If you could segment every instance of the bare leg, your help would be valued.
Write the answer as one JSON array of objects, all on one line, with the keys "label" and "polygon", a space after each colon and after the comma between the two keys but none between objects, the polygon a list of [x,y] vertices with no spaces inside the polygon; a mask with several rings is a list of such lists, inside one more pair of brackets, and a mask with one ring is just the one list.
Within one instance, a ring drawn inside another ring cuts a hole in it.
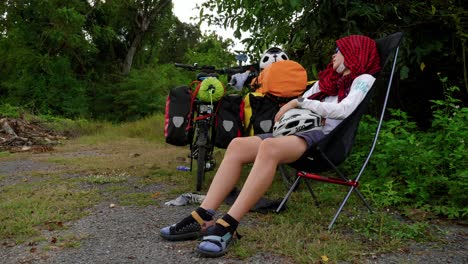
[{"label": "bare leg", "polygon": [[244,185],[237,199],[228,212],[232,217],[239,221],[255,204],[264,194],[272,183],[278,164],[286,163],[290,163],[300,158],[307,149],[307,145],[304,139],[294,136],[285,136],[287,137],[269,138],[262,141],[257,154],[254,164]]},{"label": "bare leg", "polygon": [[211,184],[207,194],[201,206],[203,208],[217,210],[220,205],[227,196],[232,190],[234,188],[240,177],[242,165],[253,162],[257,154],[259,147],[262,142],[260,138],[256,136],[244,137],[235,138],[229,145],[222,161]]},{"label": "bare leg", "polygon": [[253,136],[254,137],[236,138],[230,143],[223,159],[210,187],[206,197],[200,207],[198,208],[188,216],[174,225],[164,227],[160,229],[160,234],[164,239],[176,241],[187,240],[196,238],[206,233],[207,229],[214,224],[213,213],[210,209],[217,210],[220,205],[239,180],[243,164],[253,162],[256,156],[262,141],[259,137]]}]

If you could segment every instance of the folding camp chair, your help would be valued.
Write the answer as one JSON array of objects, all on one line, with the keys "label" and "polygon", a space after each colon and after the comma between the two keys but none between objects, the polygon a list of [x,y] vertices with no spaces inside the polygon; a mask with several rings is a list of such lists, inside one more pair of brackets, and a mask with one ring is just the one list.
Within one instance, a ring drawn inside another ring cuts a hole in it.
[{"label": "folding camp chair", "polygon": [[[299,183],[302,178],[334,184],[349,186],[349,190],[329,225],[327,229],[331,230],[336,220],[350,196],[354,191],[372,213],[372,209],[358,189],[359,184],[359,180],[364,170],[367,165],[375,147],[382,123],[389,95],[398,56],[399,46],[404,33],[398,32],[381,39],[376,40],[377,46],[381,59],[382,72],[392,52],[394,55],[390,75],[387,86],[379,122],[376,131],[370,150],[357,176],[352,179],[345,176],[337,167],[341,163],[347,158],[350,153],[355,137],[360,120],[366,110],[369,103],[375,92],[378,80],[382,78],[383,74],[379,73],[376,81],[364,99],[354,112],[340,123],[337,127],[297,161],[289,165],[298,170],[296,179],[277,209],[277,212],[279,212]],[[315,174],[324,171],[332,169],[337,173],[338,177],[328,177]],[[308,189],[316,203],[318,205],[317,199],[308,181],[305,181]],[[284,168],[280,168],[280,172],[284,175]]]}]

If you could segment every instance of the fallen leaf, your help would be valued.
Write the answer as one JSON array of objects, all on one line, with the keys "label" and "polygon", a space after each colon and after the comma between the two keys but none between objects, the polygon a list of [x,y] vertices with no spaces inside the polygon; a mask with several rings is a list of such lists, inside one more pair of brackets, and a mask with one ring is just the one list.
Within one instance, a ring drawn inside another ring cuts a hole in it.
[{"label": "fallen leaf", "polygon": [[326,255],[322,255],[321,258],[322,261],[324,262],[328,262],[329,260],[329,259]]},{"label": "fallen leaf", "polygon": [[44,223],[44,228],[50,231],[52,231],[58,228],[62,228],[63,226],[63,222],[59,221],[48,221]]},{"label": "fallen leaf", "polygon": [[155,199],[160,196],[160,192],[156,192],[152,194],[149,196],[153,199]]},{"label": "fallen leaf", "polygon": [[324,234],[323,233],[320,237],[320,240],[323,241],[328,241],[330,238],[328,235]]},{"label": "fallen leaf", "polygon": [[56,243],[57,242],[57,238],[56,237],[52,237],[50,242],[52,243]]}]

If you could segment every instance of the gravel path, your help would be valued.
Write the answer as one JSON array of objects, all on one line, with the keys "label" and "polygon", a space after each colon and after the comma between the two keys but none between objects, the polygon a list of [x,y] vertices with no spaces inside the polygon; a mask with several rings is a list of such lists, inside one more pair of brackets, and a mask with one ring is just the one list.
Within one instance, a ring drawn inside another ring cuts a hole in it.
[{"label": "gravel path", "polygon": [[[177,263],[181,264],[192,263],[293,263],[290,259],[270,254],[260,253],[246,260],[242,260],[226,256],[216,259],[199,258],[194,251],[198,241],[169,242],[162,239],[159,235],[159,229],[164,226],[172,224],[189,214],[197,206],[169,207],[164,205],[164,200],[159,204],[145,207],[121,206],[110,207],[110,201],[105,201],[91,209],[92,213],[88,216],[76,221],[64,224],[67,228],[57,231],[42,230],[42,234],[46,241],[30,242],[18,245],[11,241],[0,241],[0,264],[30,263],[46,264],[81,263],[113,263]],[[0,173],[7,177],[0,180],[0,187],[16,183],[28,177],[27,172],[38,170],[55,170],[54,164],[25,160],[0,161]],[[72,241],[79,242],[76,247],[64,247],[59,245],[57,238],[70,237]],[[163,185],[151,185],[138,190],[150,193],[167,191]],[[109,194],[104,194],[106,200],[110,198]]]},{"label": "gravel path", "polygon": [[3,245],[0,249],[1,263],[51,263],[55,264],[70,263],[179,263],[291,263],[286,257],[259,254],[246,260],[242,260],[225,257],[218,259],[205,259],[197,257],[193,250],[197,244],[197,241],[175,242],[169,242],[161,239],[158,233],[161,227],[172,223],[188,214],[195,208],[190,206],[182,207],[167,207],[149,206],[144,208],[124,207],[117,206],[112,209],[107,202],[95,207],[95,212],[85,218],[70,224],[70,229],[61,232],[72,233],[75,237],[82,238],[80,246],[74,249],[53,248],[48,251],[33,250],[50,243],[53,238],[57,236],[57,232],[43,233],[49,240],[33,245],[23,245],[10,247]]},{"label": "gravel path", "polygon": [[[162,240],[158,233],[161,227],[175,222],[188,214],[195,208],[194,206],[174,207],[164,206],[162,201],[158,204],[142,208],[138,207],[120,206],[111,207],[109,202],[105,201],[92,208],[90,215],[74,222],[66,223],[67,229],[58,231],[43,231],[43,235],[48,240],[17,245],[10,241],[0,241],[0,263],[8,264],[19,263],[74,263],[198,263],[294,263],[291,259],[269,253],[261,253],[244,260],[234,258],[227,256],[216,259],[206,259],[197,257],[194,251],[197,241],[177,242],[170,242]],[[371,256],[362,262],[367,264],[400,263],[468,263],[468,227],[460,225],[440,226],[440,228],[446,231],[440,242],[434,242],[422,244],[414,243],[393,253]],[[31,170],[47,168],[54,169],[49,164],[24,161],[16,161],[0,162],[0,171],[2,175],[14,175],[23,174],[25,170]],[[55,246],[54,238],[71,236],[73,241],[80,241],[75,247],[65,247]],[[164,186],[160,185],[152,186],[152,192],[163,191]],[[15,181],[9,181],[8,177],[0,182],[11,184]],[[23,171],[16,170],[21,167]]]},{"label": "gravel path", "polygon": [[468,228],[465,226],[454,225],[452,226],[439,226],[445,234],[443,237],[440,237],[441,242],[432,242],[421,244],[414,243],[398,250],[397,252],[384,254],[375,256],[365,262],[369,264],[388,264],[411,263],[431,264],[450,263],[457,263],[464,264],[468,263]]}]

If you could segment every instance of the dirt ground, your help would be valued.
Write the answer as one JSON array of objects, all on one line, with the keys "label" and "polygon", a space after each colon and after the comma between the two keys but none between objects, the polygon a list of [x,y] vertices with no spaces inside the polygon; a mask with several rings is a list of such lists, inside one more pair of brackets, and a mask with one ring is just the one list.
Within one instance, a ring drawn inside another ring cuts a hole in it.
[{"label": "dirt ground", "polygon": [[[158,233],[161,227],[171,224],[187,215],[196,206],[170,207],[165,206],[163,200],[147,207],[120,206],[110,207],[111,197],[106,197],[104,201],[92,208],[88,216],[73,222],[65,223],[68,228],[57,231],[41,231],[48,241],[28,242],[18,245],[11,241],[0,241],[0,262],[6,264],[23,263],[182,263],[294,263],[291,259],[282,256],[264,252],[260,252],[252,257],[242,260],[228,256],[217,259],[207,259],[199,258],[194,252],[197,241],[179,242],[168,242],[161,239]],[[468,263],[468,245],[467,241],[468,230],[467,226],[451,224],[438,227],[445,230],[444,235],[436,242],[421,244],[414,243],[396,252],[378,255],[371,255],[362,263]],[[4,161],[0,158],[0,191],[5,186],[16,183],[20,179],[27,177],[28,173],[38,169],[55,170],[58,165],[36,161],[23,156],[22,159]],[[50,240],[59,236],[71,236],[80,241],[79,246],[71,248],[48,247],[45,251],[44,246],[50,244]],[[161,184],[154,184],[147,186],[141,186],[145,192],[163,192],[168,187]],[[94,155],[93,151],[70,154],[71,155]]]}]

